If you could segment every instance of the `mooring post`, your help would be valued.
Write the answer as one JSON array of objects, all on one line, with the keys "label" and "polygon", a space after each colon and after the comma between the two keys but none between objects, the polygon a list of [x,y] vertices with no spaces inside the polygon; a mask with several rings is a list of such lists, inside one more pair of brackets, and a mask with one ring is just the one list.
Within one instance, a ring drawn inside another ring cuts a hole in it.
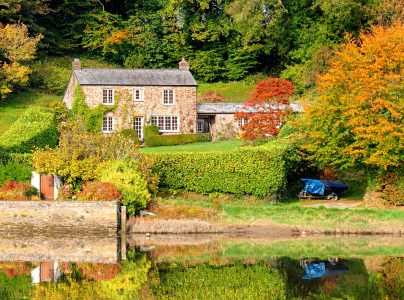
[{"label": "mooring post", "polygon": [[121,259],[126,259],[126,206],[120,206],[120,222],[121,240]]}]

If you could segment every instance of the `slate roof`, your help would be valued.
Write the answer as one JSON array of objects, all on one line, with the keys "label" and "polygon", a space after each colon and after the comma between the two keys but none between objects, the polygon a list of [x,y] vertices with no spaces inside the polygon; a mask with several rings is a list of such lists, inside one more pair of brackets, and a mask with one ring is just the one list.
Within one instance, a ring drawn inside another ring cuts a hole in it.
[{"label": "slate roof", "polygon": [[[252,108],[245,109],[243,103],[200,103],[202,104],[197,104],[197,113],[200,114],[233,114],[237,112],[249,112],[251,113],[256,111],[256,109]],[[292,110],[295,112],[301,112],[303,111],[300,103],[291,103]]]},{"label": "slate roof", "polygon": [[80,85],[95,85],[116,86],[120,85],[125,86],[197,86],[197,83],[190,72],[189,70],[169,69],[162,70],[154,69],[104,69],[100,68],[92,69],[84,69],[74,70],[74,73]]}]

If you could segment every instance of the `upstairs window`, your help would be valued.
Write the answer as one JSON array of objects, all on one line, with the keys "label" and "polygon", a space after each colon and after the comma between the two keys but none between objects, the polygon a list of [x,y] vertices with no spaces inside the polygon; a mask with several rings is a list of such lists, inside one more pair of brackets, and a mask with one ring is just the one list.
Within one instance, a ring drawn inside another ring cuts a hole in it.
[{"label": "upstairs window", "polygon": [[103,104],[106,105],[114,105],[114,90],[112,89],[103,89]]},{"label": "upstairs window", "polygon": [[142,89],[133,89],[133,101],[136,102],[143,102],[144,100],[144,90]]},{"label": "upstairs window", "polygon": [[113,116],[105,116],[103,119],[102,128],[102,132],[105,133],[112,133],[114,128]]},{"label": "upstairs window", "polygon": [[175,90],[167,89],[163,91],[163,103],[166,105],[174,105],[174,91]]},{"label": "upstairs window", "polygon": [[151,119],[151,125],[155,125],[159,127],[159,131],[162,132],[179,132],[179,124],[178,117],[176,116],[152,116]]}]

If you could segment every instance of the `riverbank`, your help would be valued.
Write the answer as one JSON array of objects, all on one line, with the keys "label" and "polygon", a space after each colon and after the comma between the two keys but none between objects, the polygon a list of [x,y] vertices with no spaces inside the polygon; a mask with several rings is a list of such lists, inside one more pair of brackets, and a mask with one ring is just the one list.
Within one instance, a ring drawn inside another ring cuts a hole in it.
[{"label": "riverbank", "polygon": [[360,203],[355,203],[351,201],[337,201],[333,203],[325,201],[323,206],[321,203],[291,201],[274,205],[267,201],[254,199],[247,199],[239,200],[225,196],[220,196],[215,198],[199,195],[182,196],[161,198],[157,200],[152,210],[157,215],[153,216],[131,218],[128,223],[128,232],[135,233],[171,233],[175,234],[192,233],[266,234],[294,234],[298,235],[321,234],[385,234],[404,235],[404,210],[400,208],[394,209],[380,209],[360,208]]}]

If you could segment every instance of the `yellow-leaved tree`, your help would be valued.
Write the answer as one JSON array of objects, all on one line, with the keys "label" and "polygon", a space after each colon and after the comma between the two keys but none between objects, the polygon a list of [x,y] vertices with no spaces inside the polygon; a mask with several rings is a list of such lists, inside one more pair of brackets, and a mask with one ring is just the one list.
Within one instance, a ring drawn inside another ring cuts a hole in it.
[{"label": "yellow-leaved tree", "polygon": [[318,98],[312,101],[305,109],[303,124],[307,150],[311,153],[311,158],[321,167],[330,166],[338,168],[363,167],[387,171],[403,166],[404,152],[403,128],[404,98],[404,23],[396,22],[391,27],[375,26],[368,32],[362,31],[358,39],[351,37],[340,49],[331,63],[331,67],[325,75],[318,77]]},{"label": "yellow-leaved tree", "polygon": [[25,63],[35,58],[36,51],[38,42],[42,39],[41,34],[31,38],[29,35],[27,26],[23,24],[8,24],[4,26],[0,24],[0,98],[1,100],[5,99],[7,95],[11,93],[16,86],[27,84],[31,70]]}]

